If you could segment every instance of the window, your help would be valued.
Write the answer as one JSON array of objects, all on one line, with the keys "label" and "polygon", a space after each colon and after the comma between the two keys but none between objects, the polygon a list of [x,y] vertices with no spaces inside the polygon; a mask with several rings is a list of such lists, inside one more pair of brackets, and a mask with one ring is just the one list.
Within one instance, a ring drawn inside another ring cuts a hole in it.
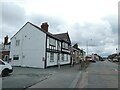
[{"label": "window", "polygon": [[54,62],[54,53],[50,53],[50,62]]},{"label": "window", "polygon": [[68,49],[68,44],[64,42],[62,44],[63,48]]},{"label": "window", "polygon": [[20,40],[16,40],[15,46],[19,46],[20,44]]},{"label": "window", "polygon": [[19,55],[13,55],[13,60],[19,60]]},{"label": "window", "polygon": [[68,61],[68,54],[66,54],[66,61]]},{"label": "window", "polygon": [[62,54],[62,61],[64,61],[64,54]]},{"label": "window", "polygon": [[54,45],[55,47],[56,42],[55,44],[55,39],[51,38],[49,39],[50,41],[49,40],[50,45]]},{"label": "window", "polygon": [[60,50],[60,42],[58,40],[57,45],[57,49]]},{"label": "window", "polygon": [[68,45],[69,44],[65,43],[65,48],[68,49]]}]

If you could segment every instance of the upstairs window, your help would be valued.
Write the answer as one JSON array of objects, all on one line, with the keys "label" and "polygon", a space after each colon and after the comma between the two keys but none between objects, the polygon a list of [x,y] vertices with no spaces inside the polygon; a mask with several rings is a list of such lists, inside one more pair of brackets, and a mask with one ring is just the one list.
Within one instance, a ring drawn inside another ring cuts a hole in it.
[{"label": "upstairs window", "polygon": [[63,48],[68,49],[68,44],[64,42],[62,44]]},{"label": "upstairs window", "polygon": [[60,50],[60,42],[58,40],[57,45],[57,49]]},{"label": "upstairs window", "polygon": [[49,44],[55,46],[56,44],[55,39],[51,38],[49,40]]},{"label": "upstairs window", "polygon": [[19,46],[20,44],[20,40],[16,40],[15,45],[15,46]]}]

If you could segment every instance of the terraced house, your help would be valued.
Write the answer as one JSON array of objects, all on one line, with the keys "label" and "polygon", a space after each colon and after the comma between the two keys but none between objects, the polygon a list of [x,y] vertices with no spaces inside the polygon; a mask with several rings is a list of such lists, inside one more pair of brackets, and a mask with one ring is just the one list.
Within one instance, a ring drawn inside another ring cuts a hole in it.
[{"label": "terraced house", "polygon": [[48,32],[48,29],[49,25],[45,22],[46,23],[42,23],[41,27],[35,25],[29,22],[28,22],[11,38],[11,42],[10,55],[11,61],[10,63],[14,66],[32,67],[43,68],[60,64],[62,65],[65,64],[69,64],[70,62],[70,53],[69,48],[71,45],[71,43],[68,32],[66,33],[56,34],[52,34]]}]

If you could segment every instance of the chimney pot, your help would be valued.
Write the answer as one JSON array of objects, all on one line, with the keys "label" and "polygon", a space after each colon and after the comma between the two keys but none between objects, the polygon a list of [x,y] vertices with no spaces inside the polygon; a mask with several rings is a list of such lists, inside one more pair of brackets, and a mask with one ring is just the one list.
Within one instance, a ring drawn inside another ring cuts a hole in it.
[{"label": "chimney pot", "polygon": [[4,36],[4,45],[8,43],[8,38],[9,40],[8,34],[5,38]]},{"label": "chimney pot", "polygon": [[41,27],[45,32],[49,32],[48,31],[49,24],[48,26],[47,22],[43,23],[42,23]]}]

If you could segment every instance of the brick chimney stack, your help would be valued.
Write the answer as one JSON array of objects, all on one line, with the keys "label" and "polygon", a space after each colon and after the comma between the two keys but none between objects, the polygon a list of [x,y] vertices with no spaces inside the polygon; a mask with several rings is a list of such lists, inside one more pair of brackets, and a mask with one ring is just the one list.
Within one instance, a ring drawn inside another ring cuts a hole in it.
[{"label": "brick chimney stack", "polygon": [[41,27],[45,32],[49,32],[48,31],[49,24],[48,26],[47,22],[43,23],[42,23]]},{"label": "brick chimney stack", "polygon": [[8,34],[5,38],[4,36],[4,44],[5,46],[8,42],[8,38],[9,40]]}]

